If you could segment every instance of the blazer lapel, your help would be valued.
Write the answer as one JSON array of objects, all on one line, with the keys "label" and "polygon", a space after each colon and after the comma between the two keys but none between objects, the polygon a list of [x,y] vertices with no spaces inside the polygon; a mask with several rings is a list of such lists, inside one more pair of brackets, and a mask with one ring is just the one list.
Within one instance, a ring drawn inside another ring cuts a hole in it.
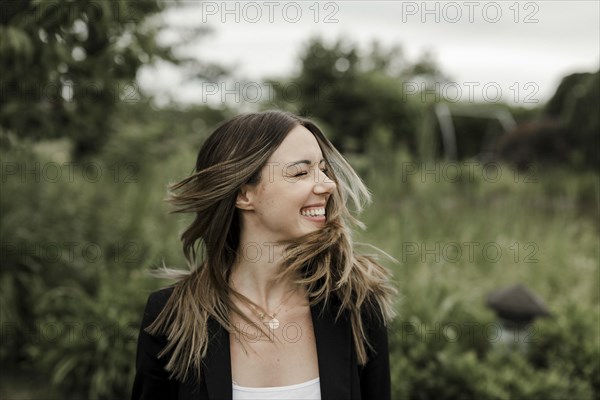
[{"label": "blazer lapel", "polygon": [[232,400],[232,383],[231,368],[230,341],[228,332],[218,322],[209,317],[208,324],[209,339],[210,343],[202,366],[209,399],[228,400]]},{"label": "blazer lapel", "polygon": [[317,349],[321,395],[321,399],[351,399],[351,373],[352,369],[351,350],[352,340],[350,323],[344,314],[335,322],[335,313],[330,306],[321,314],[322,303],[311,307],[312,317]]}]

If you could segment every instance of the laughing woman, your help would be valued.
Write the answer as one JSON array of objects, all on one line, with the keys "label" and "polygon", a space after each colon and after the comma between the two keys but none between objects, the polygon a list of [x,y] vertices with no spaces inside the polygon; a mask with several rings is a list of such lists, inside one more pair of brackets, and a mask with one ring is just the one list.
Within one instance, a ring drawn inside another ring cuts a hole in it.
[{"label": "laughing woman", "polygon": [[390,377],[387,326],[394,316],[393,298],[396,292],[389,271],[373,257],[357,253],[352,238],[351,226],[362,224],[350,214],[346,203],[350,200],[358,213],[369,199],[369,192],[355,172],[313,122],[288,113],[268,111],[237,116],[219,126],[206,140],[199,152],[194,174],[172,186],[170,200],[177,212],[194,214],[195,218],[182,235],[183,249],[192,271],[185,274],[170,272],[178,283],[150,295],[144,314],[137,350],[137,367],[132,399],[390,399]]}]

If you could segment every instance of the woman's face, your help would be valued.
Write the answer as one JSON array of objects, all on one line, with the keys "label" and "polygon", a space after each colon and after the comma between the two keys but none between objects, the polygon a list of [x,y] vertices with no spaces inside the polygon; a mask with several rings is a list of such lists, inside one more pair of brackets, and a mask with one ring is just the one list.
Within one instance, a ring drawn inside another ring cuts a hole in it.
[{"label": "woman's face", "polygon": [[327,202],[336,185],[325,173],[328,167],[317,141],[311,132],[303,126],[297,126],[292,129],[261,171],[261,182],[254,186],[245,185],[236,204],[242,211],[243,227],[251,236],[266,241],[274,241],[295,238],[318,229],[323,226],[327,218],[324,214]]}]

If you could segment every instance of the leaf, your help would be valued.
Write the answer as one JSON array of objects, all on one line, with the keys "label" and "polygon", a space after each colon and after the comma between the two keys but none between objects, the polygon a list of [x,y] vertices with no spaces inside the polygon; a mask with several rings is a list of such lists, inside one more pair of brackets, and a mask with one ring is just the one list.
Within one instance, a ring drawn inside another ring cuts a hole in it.
[{"label": "leaf", "polygon": [[59,362],[57,366],[54,370],[53,378],[53,382],[58,384],[62,383],[66,376],[76,367],[77,363],[77,358],[73,357],[74,358],[70,358],[64,359],[60,362]]}]

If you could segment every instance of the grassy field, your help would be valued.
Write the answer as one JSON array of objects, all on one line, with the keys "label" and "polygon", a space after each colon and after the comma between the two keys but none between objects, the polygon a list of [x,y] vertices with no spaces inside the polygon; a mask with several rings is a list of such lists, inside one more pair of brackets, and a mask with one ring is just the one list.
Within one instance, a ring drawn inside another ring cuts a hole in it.
[{"label": "grassy field", "polygon": [[[369,227],[362,237],[393,255],[400,262],[394,266],[398,281],[404,292],[414,290],[415,284],[434,285],[438,282],[466,300],[480,303],[485,293],[495,288],[516,283],[523,283],[541,296],[551,309],[567,301],[573,301],[590,307],[599,304],[598,265],[599,256],[598,175],[569,173],[561,171],[543,171],[516,173],[504,164],[484,168],[473,163],[471,175],[465,162],[446,164],[425,165],[402,159],[401,155],[391,163],[367,170],[365,179],[374,196],[374,203],[362,217]],[[457,172],[443,172],[461,169],[463,177],[456,180]],[[418,171],[403,174],[401,170],[410,171],[417,166]]]}]

